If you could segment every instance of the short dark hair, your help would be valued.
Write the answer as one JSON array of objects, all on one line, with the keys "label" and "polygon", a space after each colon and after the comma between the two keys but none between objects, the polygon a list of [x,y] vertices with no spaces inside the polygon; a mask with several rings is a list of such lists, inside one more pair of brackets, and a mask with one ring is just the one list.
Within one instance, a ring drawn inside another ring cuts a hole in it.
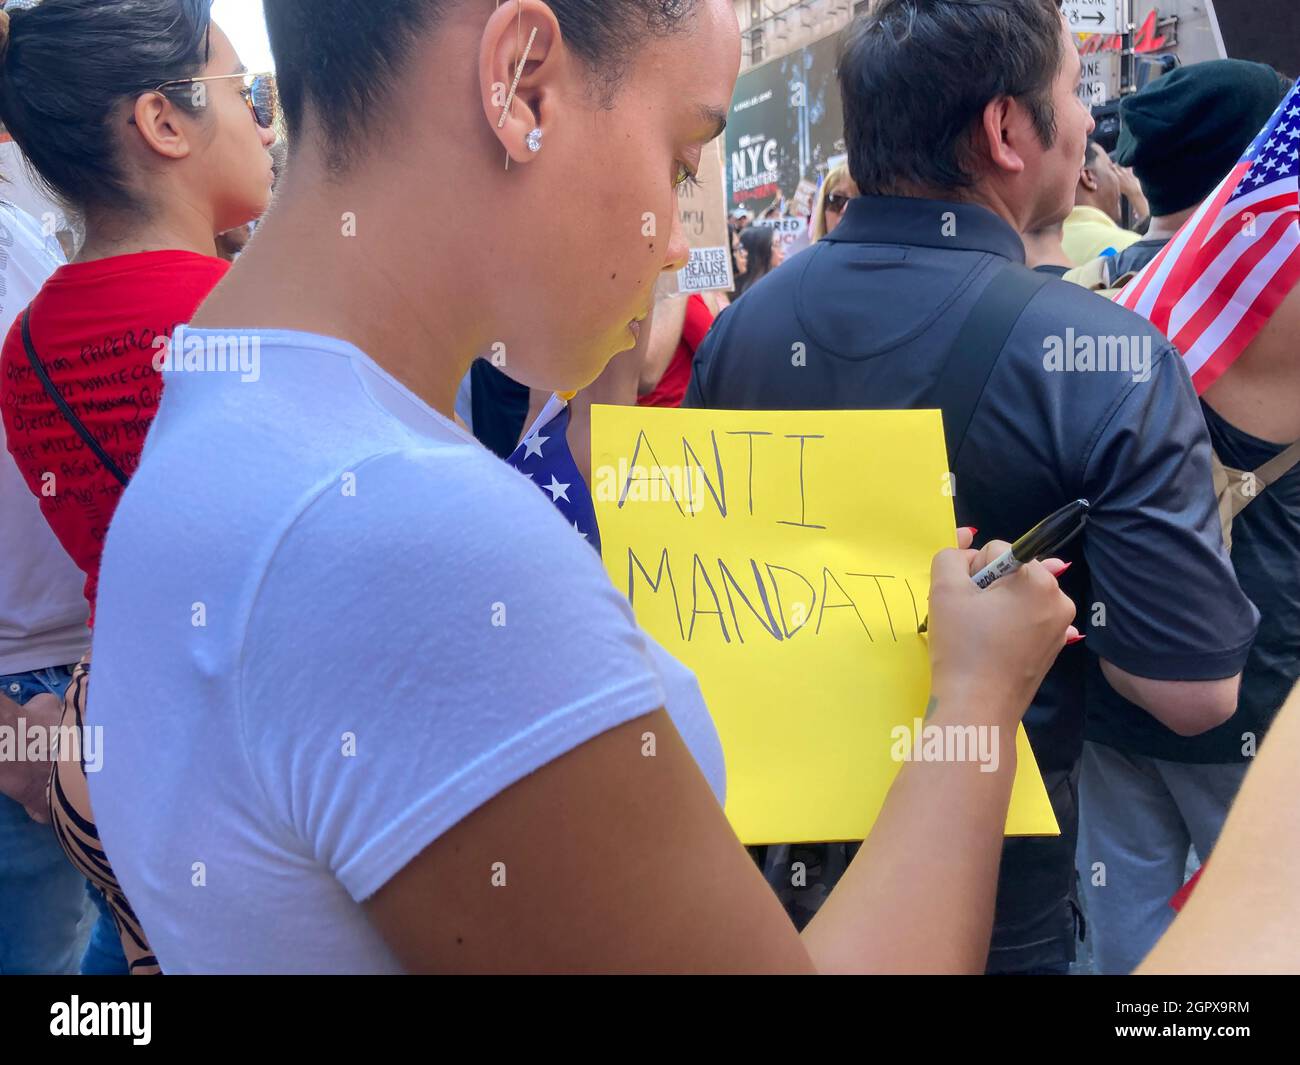
[{"label": "short dark hair", "polygon": [[1094,135],[1090,135],[1088,139],[1085,156],[1085,162],[1087,166],[1091,167],[1099,154],[1109,157],[1109,153],[1103,143]]},{"label": "short dark hair", "polygon": [[1012,97],[1026,105],[1044,147],[1056,141],[1056,123],[1051,91],[1064,59],[1059,0],[880,0],[874,9],[854,22],[839,67],[850,173],[863,194],[885,195],[919,191],[942,192],[972,185],[971,136],[988,103],[1000,97]]},{"label": "short dark hair", "polygon": [[[8,7],[7,34],[0,42],[0,119],[26,156],[39,179],[59,201],[76,210],[98,207],[127,210],[143,208],[129,189],[112,128],[123,102],[163,83],[199,75],[210,55],[211,0],[46,0],[33,8]],[[188,92],[171,96],[176,105],[197,112]]]},{"label": "short dark hair", "polygon": [[[362,124],[384,122],[384,107],[416,43],[457,0],[265,0],[266,23],[276,66],[279,94],[290,136],[301,132],[308,109],[320,126],[332,168],[342,170],[357,156]],[[557,19],[567,46],[587,64],[609,103],[627,59],[648,34],[665,35],[677,29],[696,6],[698,0],[547,0]]]}]

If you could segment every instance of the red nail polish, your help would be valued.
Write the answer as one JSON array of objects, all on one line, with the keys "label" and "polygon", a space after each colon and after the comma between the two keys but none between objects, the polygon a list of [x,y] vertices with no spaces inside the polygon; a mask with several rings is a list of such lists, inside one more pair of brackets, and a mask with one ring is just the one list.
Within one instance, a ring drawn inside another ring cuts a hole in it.
[{"label": "red nail polish", "polygon": [[1072,562],[1066,562],[1056,574],[1058,578],[1070,569],[1073,564]]},{"label": "red nail polish", "polygon": [[967,530],[973,537],[978,534],[979,530],[975,527],[964,527],[966,532]]},{"label": "red nail polish", "polygon": [[1068,638],[1066,642],[1066,646],[1071,646],[1086,639],[1086,634],[1080,634]]}]

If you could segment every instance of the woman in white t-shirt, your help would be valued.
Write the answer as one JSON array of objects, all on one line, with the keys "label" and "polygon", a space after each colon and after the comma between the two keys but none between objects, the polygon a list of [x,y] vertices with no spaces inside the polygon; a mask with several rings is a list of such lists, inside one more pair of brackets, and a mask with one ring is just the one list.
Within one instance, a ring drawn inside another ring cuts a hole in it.
[{"label": "woman in white t-shirt", "polygon": [[[0,732],[15,736],[57,726],[62,716],[62,695],[72,677],[72,669],[88,646],[87,611],[79,572],[49,528],[8,449],[5,430],[0,419]],[[0,758],[0,973],[64,974],[74,971],[80,946],[79,928],[87,904],[86,881],[67,863],[49,819],[45,793],[51,771],[48,762]],[[35,219],[11,203],[0,201],[0,337],[64,260],[58,241]]]},{"label": "woman in white t-shirt", "polygon": [[[936,558],[932,591],[933,723],[996,728],[1001,769],[954,763],[905,764],[861,855],[803,936],[797,934],[723,816],[721,749],[693,678],[643,634],[595,555],[531,484],[487,454],[450,421],[456,390],[474,353],[502,345],[513,377],[536,389],[579,390],[634,341],[660,273],[686,261],[674,194],[723,125],[739,65],[739,36],[730,0],[506,0],[494,12],[476,0],[390,2],[381,21],[352,6],[281,0],[266,10],[292,152],[278,202],[250,246],[172,348],[196,356],[169,372],[160,412],[109,535],[101,575],[91,725],[102,724],[114,745],[90,790],[106,850],[165,971],[983,971],[1014,763],[1016,726],[1048,665],[1075,630],[1049,565],[1036,564],[980,593],[970,580],[975,553],[949,550]],[[242,371],[194,372],[215,349],[255,352]]]}]

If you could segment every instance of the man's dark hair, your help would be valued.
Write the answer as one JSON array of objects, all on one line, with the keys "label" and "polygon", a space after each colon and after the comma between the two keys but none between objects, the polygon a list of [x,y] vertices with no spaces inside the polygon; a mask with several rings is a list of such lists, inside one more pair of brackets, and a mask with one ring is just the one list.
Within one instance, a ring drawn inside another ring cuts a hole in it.
[{"label": "man's dark hair", "polygon": [[[114,124],[120,121],[123,103],[163,83],[200,75],[210,56],[210,0],[47,0],[31,8],[8,7],[8,34],[0,44],[0,118],[46,187],[65,205],[81,211],[94,208],[143,210],[130,191],[118,152]],[[176,105],[196,113],[189,91],[167,94]]]},{"label": "man's dark hair", "polygon": [[1085,162],[1088,167],[1092,167],[1097,161],[1099,154],[1109,157],[1109,153],[1103,143],[1094,136],[1090,135],[1088,139],[1085,156]]},{"label": "man's dark hair", "polygon": [[[307,110],[320,125],[332,167],[343,170],[357,155],[363,131],[386,122],[386,105],[418,40],[434,26],[440,16],[461,0],[265,0],[266,23],[276,65],[279,94],[290,136],[301,132]],[[680,28],[698,0],[548,0],[568,47],[587,65],[607,105],[636,49],[650,35],[666,35]]]},{"label": "man's dark hair", "polygon": [[956,190],[973,185],[971,137],[989,102],[1001,97],[1017,98],[1027,109],[1043,146],[1051,146],[1057,133],[1051,94],[1064,57],[1058,0],[881,0],[869,14],[860,17],[851,29],[839,66],[850,173],[862,193],[878,195]]}]

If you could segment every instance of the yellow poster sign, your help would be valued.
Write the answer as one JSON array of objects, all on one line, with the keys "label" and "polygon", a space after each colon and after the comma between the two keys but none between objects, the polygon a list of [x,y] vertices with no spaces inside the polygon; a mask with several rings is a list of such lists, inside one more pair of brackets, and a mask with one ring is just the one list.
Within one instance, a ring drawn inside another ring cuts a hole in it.
[{"label": "yellow poster sign", "polygon": [[[595,406],[592,413],[593,487],[606,567],[616,586],[628,596],[641,625],[697,675],[720,735],[727,765],[727,813],[740,838],[747,844],[859,840],[867,834],[903,761],[927,755],[922,723],[929,696],[929,654],[918,628],[926,613],[932,555],[956,541],[941,418],[937,411],[736,412]],[[1023,728],[1007,834],[1056,834],[1057,826]]]}]

